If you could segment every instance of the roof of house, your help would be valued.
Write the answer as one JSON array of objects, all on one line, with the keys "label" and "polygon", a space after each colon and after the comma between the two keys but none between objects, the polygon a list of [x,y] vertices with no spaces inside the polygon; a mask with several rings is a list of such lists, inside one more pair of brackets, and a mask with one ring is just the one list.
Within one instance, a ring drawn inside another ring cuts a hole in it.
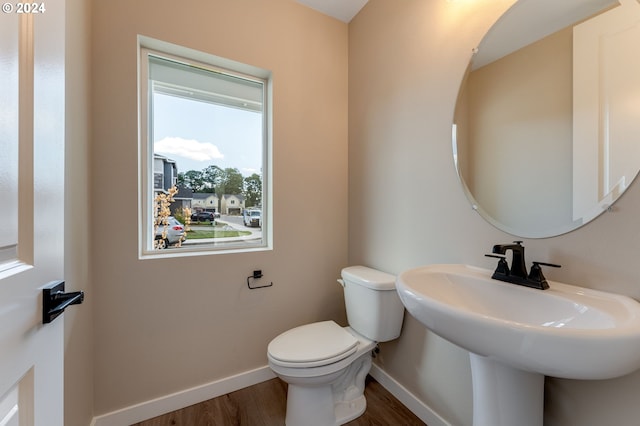
[{"label": "roof of house", "polygon": [[194,194],[193,195],[193,191],[189,188],[184,187],[182,186],[178,186],[178,191],[174,197],[174,198],[179,199],[192,199]]},{"label": "roof of house", "polygon": [[239,194],[223,194],[223,199],[226,199],[232,197],[238,198],[241,202],[242,201],[246,198],[243,195]]},{"label": "roof of house", "polygon": [[195,191],[192,195],[192,198],[195,199],[206,199],[212,196],[215,197],[217,197],[218,196],[214,193],[195,193]]}]

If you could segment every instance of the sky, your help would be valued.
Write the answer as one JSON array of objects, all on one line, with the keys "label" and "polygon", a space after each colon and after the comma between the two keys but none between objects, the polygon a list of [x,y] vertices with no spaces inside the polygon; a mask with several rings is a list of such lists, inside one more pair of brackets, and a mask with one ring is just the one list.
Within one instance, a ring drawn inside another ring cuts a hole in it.
[{"label": "sky", "polygon": [[154,117],[154,152],[176,161],[179,173],[194,170],[200,171],[210,165],[216,165],[221,168],[237,168],[243,176],[247,177],[254,173],[261,174],[262,160],[262,113],[248,111],[156,93],[154,97],[153,113]]}]

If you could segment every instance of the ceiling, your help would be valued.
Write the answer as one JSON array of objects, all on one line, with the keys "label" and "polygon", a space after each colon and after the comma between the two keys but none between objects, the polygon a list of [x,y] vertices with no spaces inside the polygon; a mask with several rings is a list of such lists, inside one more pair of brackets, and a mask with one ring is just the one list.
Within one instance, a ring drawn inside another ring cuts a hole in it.
[{"label": "ceiling", "polygon": [[528,0],[518,2],[503,15],[489,31],[483,40],[476,55],[473,60],[473,69],[478,68],[502,57],[548,35],[613,6],[618,5],[618,0]]},{"label": "ceiling", "polygon": [[346,23],[349,23],[354,16],[364,7],[368,0],[297,0],[298,2],[324,14],[328,15]]},{"label": "ceiling", "polygon": [[[547,35],[618,3],[618,0],[529,0],[527,1],[518,1],[518,7],[514,7],[507,11],[504,16],[510,19],[500,19],[496,25],[491,29],[483,41],[480,51],[476,54],[473,62],[474,68],[478,68]],[[366,4],[369,0],[295,0],[299,3],[349,24],[352,19]]]}]

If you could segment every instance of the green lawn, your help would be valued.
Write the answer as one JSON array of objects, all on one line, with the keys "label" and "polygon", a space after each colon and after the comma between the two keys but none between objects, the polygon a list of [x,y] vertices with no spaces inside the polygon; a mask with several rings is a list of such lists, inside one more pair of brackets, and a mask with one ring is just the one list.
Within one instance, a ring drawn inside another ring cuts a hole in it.
[{"label": "green lawn", "polygon": [[220,230],[213,229],[209,230],[192,230],[187,232],[187,240],[197,239],[214,238],[233,237],[237,237],[252,234],[248,231],[226,230]]}]

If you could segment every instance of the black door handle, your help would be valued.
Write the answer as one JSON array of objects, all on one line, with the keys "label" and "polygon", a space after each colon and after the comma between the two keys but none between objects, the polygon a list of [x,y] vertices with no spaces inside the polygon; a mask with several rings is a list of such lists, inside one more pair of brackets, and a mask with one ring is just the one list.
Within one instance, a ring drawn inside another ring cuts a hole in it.
[{"label": "black door handle", "polygon": [[82,303],[84,299],[84,292],[81,291],[65,293],[65,281],[56,281],[49,284],[43,288],[43,323],[45,324],[50,323],[61,314],[63,313],[68,306]]}]

